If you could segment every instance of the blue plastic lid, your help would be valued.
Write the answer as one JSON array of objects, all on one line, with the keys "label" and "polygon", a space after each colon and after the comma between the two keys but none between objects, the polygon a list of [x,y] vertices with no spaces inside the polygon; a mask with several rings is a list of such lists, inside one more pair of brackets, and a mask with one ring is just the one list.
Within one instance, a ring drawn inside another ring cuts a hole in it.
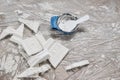
[{"label": "blue plastic lid", "polygon": [[60,29],[57,23],[59,16],[54,16],[52,17],[51,18],[51,28],[54,29],[55,29],[64,33],[65,34],[71,34],[75,32],[65,32]]},{"label": "blue plastic lid", "polygon": [[60,30],[57,24],[57,23],[59,16],[55,16],[51,17],[51,28],[54,29]]}]

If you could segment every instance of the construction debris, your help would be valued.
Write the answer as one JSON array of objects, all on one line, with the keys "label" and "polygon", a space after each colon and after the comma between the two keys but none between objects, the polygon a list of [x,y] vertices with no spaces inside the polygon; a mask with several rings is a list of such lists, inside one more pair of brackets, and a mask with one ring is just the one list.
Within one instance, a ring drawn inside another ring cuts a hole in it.
[{"label": "construction debris", "polygon": [[67,70],[74,69],[75,68],[84,66],[89,64],[89,61],[87,60],[82,60],[84,61],[77,62],[67,66],[66,67],[65,69]]},{"label": "construction debris", "polygon": [[29,56],[37,53],[43,50],[43,47],[42,46],[36,38],[35,36],[28,38],[23,40],[22,43],[22,45],[24,49],[27,53]]},{"label": "construction debris", "polygon": [[[10,42],[11,41],[18,44],[20,50],[24,50],[27,54],[22,53],[24,52],[19,51],[26,60],[30,67],[24,71],[19,75],[18,74],[17,78],[35,78],[37,80],[46,80],[38,75],[39,73],[43,74],[44,73],[50,69],[51,69],[51,66],[49,65],[51,64],[54,69],[56,69],[59,64],[60,64],[63,59],[67,54],[69,51],[69,49],[64,46],[56,41],[54,39],[50,38],[46,41],[46,40],[43,36],[41,32],[38,32],[39,25],[40,25],[39,21],[36,21],[28,20],[20,18],[19,20],[21,23],[21,24],[16,30],[10,27],[6,28],[2,33],[0,36],[0,39],[4,39],[6,36],[11,35],[13,36],[10,38]],[[87,15],[79,19],[76,18],[69,14],[65,14],[64,16],[58,17],[56,17],[56,21],[59,18],[58,23],[60,24],[57,26],[55,23],[53,27],[58,29],[63,32],[71,33],[75,29],[78,24],[83,22],[89,19],[89,16]],[[77,67],[81,67],[90,63],[89,62],[88,60],[85,60],[80,62],[74,63],[66,67],[66,70],[69,70]],[[34,36],[23,39],[24,25],[25,25],[29,28],[36,33]],[[70,19],[67,21],[65,19],[65,23],[63,20],[64,23],[61,22],[62,19],[66,17],[66,15],[69,16]],[[22,14],[22,12],[21,11],[17,11],[17,13]],[[43,64],[43,62],[46,62],[46,64]],[[48,60],[50,63],[48,65]],[[41,62],[41,66],[39,65]],[[59,26],[59,28],[57,27]]]},{"label": "construction debris", "polygon": [[30,57],[28,61],[28,63],[30,66],[31,67],[32,67],[48,59],[49,59],[49,52],[46,50],[43,51],[35,55]]},{"label": "construction debris", "polygon": [[55,41],[51,38],[47,40],[45,47],[46,50],[47,48],[50,53],[50,59],[49,60],[53,67],[56,68],[62,60],[67,54],[69,50],[69,49],[65,47],[59,43]]},{"label": "construction debris", "polygon": [[38,31],[38,30],[40,23],[39,21],[28,20],[20,18],[19,21],[24,24],[30,29],[34,32],[37,33]]},{"label": "construction debris", "polygon": [[5,29],[3,31],[0,36],[0,40],[1,40],[10,35],[14,35],[13,34],[19,37],[21,37],[21,33],[17,32],[20,30],[16,30],[12,28],[11,27],[10,25],[9,27],[8,27]]},{"label": "construction debris", "polygon": [[39,32],[35,35],[37,39],[40,43],[40,45],[41,43],[43,47],[44,46],[46,42],[46,41],[41,32]]},{"label": "construction debris", "polygon": [[14,35],[10,38],[10,42],[11,41],[20,45],[21,45],[22,39],[23,37],[24,25],[25,24],[21,24],[17,30],[16,30],[19,34],[19,36]]},{"label": "construction debris", "polygon": [[47,64],[45,64],[39,67],[31,67],[26,70],[16,77],[20,78],[29,77],[36,74],[40,73],[44,73],[50,69],[51,67]]},{"label": "construction debris", "polygon": [[3,31],[0,36],[0,40],[4,39],[6,36],[11,35],[12,35],[14,31],[15,30],[10,27],[9,27],[4,30]]}]

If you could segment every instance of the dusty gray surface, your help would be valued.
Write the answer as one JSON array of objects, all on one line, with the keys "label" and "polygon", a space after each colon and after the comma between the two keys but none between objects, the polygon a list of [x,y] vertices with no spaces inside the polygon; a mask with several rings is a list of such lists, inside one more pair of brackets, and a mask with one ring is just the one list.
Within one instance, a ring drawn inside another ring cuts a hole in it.
[{"label": "dusty gray surface", "polygon": [[[0,0],[0,12],[4,12],[5,14],[1,16],[0,14],[0,32],[1,34],[2,30],[8,26],[18,27],[19,23],[20,24],[17,20],[19,16],[13,11],[18,10],[22,10],[24,14],[25,13],[31,15],[27,18],[29,19],[33,19],[42,21],[41,22],[40,29],[38,29],[42,32],[46,39],[52,37],[60,42],[70,49],[69,53],[58,67],[56,70],[52,70],[45,74],[44,77],[48,80],[120,80],[120,37],[120,4],[120,0]],[[17,80],[15,76],[20,73],[28,67],[28,66],[25,60],[21,55],[17,46],[9,41],[9,36],[8,38],[1,41],[0,42],[0,67],[1,67],[5,69],[4,71],[0,71],[0,80]],[[80,17],[86,14],[90,14],[90,20],[84,23],[79,25],[79,26],[83,30],[79,30],[76,34],[70,36],[60,35],[59,36],[57,32],[50,30],[49,18],[53,15],[58,15],[67,12],[68,12]],[[90,61],[90,65],[86,66],[82,68],[76,69],[66,72],[64,68],[67,65],[77,61],[84,60],[82,59],[87,59]],[[25,38],[31,36],[30,32],[26,27],[24,39]]]}]

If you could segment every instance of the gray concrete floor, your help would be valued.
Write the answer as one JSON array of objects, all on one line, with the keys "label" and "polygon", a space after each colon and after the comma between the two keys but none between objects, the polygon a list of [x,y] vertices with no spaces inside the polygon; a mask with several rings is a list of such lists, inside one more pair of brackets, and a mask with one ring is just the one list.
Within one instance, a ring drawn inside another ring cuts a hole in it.
[{"label": "gray concrete floor", "polygon": [[[51,37],[60,42],[64,45],[70,49],[70,50],[69,54],[65,57],[61,64],[55,70],[53,69],[44,75],[43,76],[48,80],[120,80],[120,27],[120,0],[0,0],[0,12],[4,12],[5,14],[4,15],[0,15],[0,32],[1,34],[2,30],[8,26],[14,27],[15,28],[19,26],[20,24],[17,19],[20,17],[13,11],[18,10],[22,10],[24,14],[28,14],[30,15],[27,19],[38,20],[42,23],[41,24],[39,29],[45,37],[47,39]],[[25,70],[28,66],[25,59],[21,56],[20,52],[17,46],[9,41],[9,36],[8,38],[1,41],[0,42],[0,67],[5,69],[4,71],[0,71],[0,80],[17,80],[15,76]],[[50,25],[49,21],[51,16],[55,15],[59,15],[67,12],[73,14],[79,17],[89,14],[90,16],[90,20],[86,22],[79,25],[80,30],[76,33],[73,35],[59,35],[59,33],[50,29]],[[64,68],[67,65],[84,59],[88,59],[90,61],[90,65],[80,68],[69,71],[66,72]],[[24,38],[31,36],[31,32],[26,27],[24,34],[25,34]]]}]

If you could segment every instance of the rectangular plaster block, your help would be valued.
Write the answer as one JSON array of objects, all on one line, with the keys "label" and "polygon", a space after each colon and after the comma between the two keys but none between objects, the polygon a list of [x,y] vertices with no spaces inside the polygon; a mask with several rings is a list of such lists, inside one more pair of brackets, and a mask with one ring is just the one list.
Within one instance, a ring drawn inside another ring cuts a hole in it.
[{"label": "rectangular plaster block", "polygon": [[48,39],[45,46],[43,47],[46,49],[50,52],[50,56],[49,60],[53,67],[56,68],[62,60],[67,54],[69,50],[69,49],[65,47],[61,44],[57,42],[51,38],[49,39]]},{"label": "rectangular plaster block", "polygon": [[44,46],[46,42],[46,41],[41,32],[39,32],[35,35],[37,39],[40,43],[40,45],[41,43],[43,47]]},{"label": "rectangular plaster block", "polygon": [[74,69],[75,68],[84,66],[89,64],[89,61],[87,60],[82,60],[84,61],[77,62],[67,66],[66,67],[65,69],[67,70]]},{"label": "rectangular plaster block", "polygon": [[65,47],[59,43],[58,44],[57,42],[53,44],[49,50],[50,54],[50,59],[49,60],[51,64],[52,64],[54,68],[56,68],[62,60],[67,54],[69,50],[67,50],[69,49]]},{"label": "rectangular plaster block", "polygon": [[33,37],[28,38],[23,40],[22,43],[22,45],[24,49],[27,53],[29,56],[30,56],[39,52],[43,50],[43,47],[42,46],[36,38],[36,37],[33,36]]},{"label": "rectangular plaster block", "polygon": [[22,44],[22,38],[21,38],[17,36],[15,36],[13,35],[10,39],[11,42],[16,43],[20,45]]},{"label": "rectangular plaster block", "polygon": [[48,59],[49,59],[49,52],[46,50],[44,50],[39,53],[35,55],[30,57],[28,60],[28,64],[32,67]]}]

